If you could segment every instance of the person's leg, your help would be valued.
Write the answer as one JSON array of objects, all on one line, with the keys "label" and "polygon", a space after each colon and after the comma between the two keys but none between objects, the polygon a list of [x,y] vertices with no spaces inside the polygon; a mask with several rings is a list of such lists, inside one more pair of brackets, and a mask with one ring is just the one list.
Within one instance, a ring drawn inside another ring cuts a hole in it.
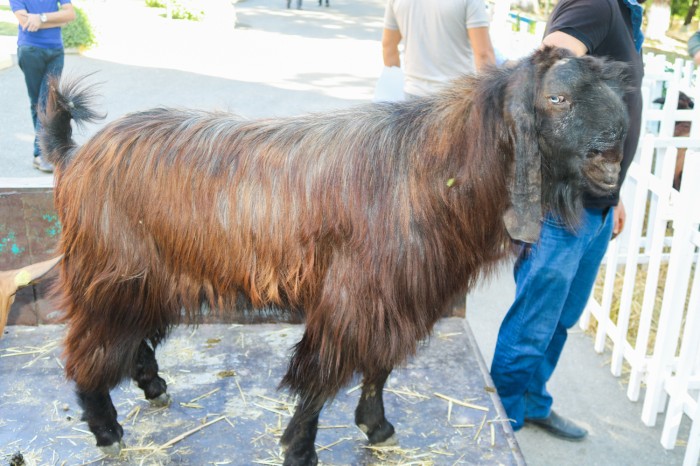
[{"label": "person's leg", "polygon": [[[64,53],[63,49],[43,49],[44,61],[46,65],[45,71],[41,81],[38,99],[35,108],[37,112],[41,112],[45,108],[49,91],[49,82],[52,77],[60,77],[64,66]],[[35,121],[35,130],[34,151],[35,155],[41,153],[39,142],[39,135],[41,131],[41,123],[38,117]],[[49,162],[42,157],[39,161],[37,168],[46,172],[52,172],[54,168]]]},{"label": "person's leg", "polygon": [[552,341],[584,249],[580,235],[574,235],[563,226],[548,216],[543,224],[539,242],[520,254],[515,266],[516,296],[500,328],[491,370],[491,374],[504,407],[516,430],[523,426],[526,412],[526,392],[535,373],[539,368]]},{"label": "person's leg", "polygon": [[606,213],[598,209],[585,209],[579,235],[582,239],[587,238],[581,245],[583,249],[579,264],[554,333],[545,353],[542,362],[534,374],[527,389],[525,415],[525,419],[541,419],[549,416],[553,400],[545,387],[551,377],[559,359],[568,335],[568,330],[575,325],[584,310],[590,296],[601,263],[612,235],[613,219],[612,210]]},{"label": "person's leg", "polygon": [[45,107],[49,89],[49,82],[52,77],[60,78],[64,65],[64,53],[63,49],[46,49],[44,52],[46,65],[45,72],[42,77],[38,102],[39,109],[43,109]]},{"label": "person's leg", "polygon": [[[35,133],[38,125],[37,106],[40,96],[42,83],[46,70],[46,64],[44,55],[41,48],[30,46],[20,46],[18,49],[18,64],[24,75],[28,94],[30,101],[30,108],[33,126],[35,129]],[[39,147],[35,138],[34,153],[35,158],[40,155]]]}]

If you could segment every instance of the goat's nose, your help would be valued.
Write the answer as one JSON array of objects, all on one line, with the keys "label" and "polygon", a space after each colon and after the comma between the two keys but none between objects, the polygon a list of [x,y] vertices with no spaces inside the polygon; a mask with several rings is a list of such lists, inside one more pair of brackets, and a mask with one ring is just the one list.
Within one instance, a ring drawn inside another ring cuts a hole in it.
[{"label": "goat's nose", "polygon": [[609,163],[616,163],[622,160],[622,152],[621,148],[614,147],[616,148],[599,149],[595,148],[590,150],[587,154],[588,158],[593,159],[601,159]]},{"label": "goat's nose", "polygon": [[613,148],[602,151],[601,155],[606,161],[611,162],[620,162],[623,156],[621,148]]}]

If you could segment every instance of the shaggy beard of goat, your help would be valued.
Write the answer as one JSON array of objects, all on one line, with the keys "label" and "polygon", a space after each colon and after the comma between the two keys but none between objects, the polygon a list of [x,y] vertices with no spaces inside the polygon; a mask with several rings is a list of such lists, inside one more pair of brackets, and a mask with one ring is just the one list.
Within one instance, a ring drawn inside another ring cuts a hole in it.
[{"label": "shaggy beard of goat", "polygon": [[167,402],[166,384],[158,375],[155,349],[176,323],[198,321],[203,303],[222,312],[233,308],[240,293],[256,307],[275,306],[305,316],[307,329],[295,348],[282,384],[299,398],[297,409],[280,442],[287,446],[285,465],[316,464],[314,442],[320,410],[357,372],[363,375],[363,390],[354,419],[373,444],[393,441],[394,429],[384,416],[382,389],[391,370],[412,355],[456,294],[463,293],[508,253],[509,236],[536,237],[543,207],[575,225],[582,191],[606,192],[615,189],[627,119],[621,97],[625,90],[622,65],[547,48],[513,66],[459,79],[437,95],[408,102],[366,105],[333,113],[249,122],[224,113],[158,109],[128,115],[108,125],[80,148],[71,140],[71,122],[96,118],[89,105],[90,93],[78,81],[52,85],[46,114],[42,116],[44,153],[57,167],[55,202],[63,227],[59,251],[64,254],[57,283],[68,325],[65,350],[67,376],[75,381],[85,418],[101,449],[118,453],[123,433],[109,391],[127,376],[133,378],[151,401]]}]

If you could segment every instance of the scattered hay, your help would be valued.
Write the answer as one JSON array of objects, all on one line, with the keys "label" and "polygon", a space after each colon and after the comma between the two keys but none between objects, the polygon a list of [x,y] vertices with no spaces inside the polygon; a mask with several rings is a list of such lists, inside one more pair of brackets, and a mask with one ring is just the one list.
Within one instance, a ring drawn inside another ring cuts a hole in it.
[{"label": "scattered hay", "polygon": [[423,452],[418,448],[406,449],[399,446],[374,446],[368,445],[363,447],[371,452],[379,461],[378,463],[372,463],[372,464],[409,466],[413,465],[428,466],[432,466],[436,464],[432,452]]},{"label": "scattered hay", "polygon": [[405,401],[415,403],[425,400],[430,399],[430,396],[425,395],[418,392],[405,386],[400,389],[385,388],[383,392],[393,394]]},{"label": "scattered hay", "polygon": [[0,358],[33,355],[36,356],[21,367],[26,368],[30,367],[40,360],[45,359],[49,359],[48,354],[54,352],[59,347],[61,340],[57,339],[51,341],[40,347],[30,346],[22,348],[5,348],[5,354],[0,354]]},{"label": "scattered hay", "polygon": [[[490,408],[477,405],[464,401],[458,400],[454,398],[435,392],[434,396],[438,397],[447,401],[451,404],[457,404],[457,405],[477,410],[484,411],[488,412]],[[447,408],[451,410],[451,407]]]},{"label": "scattered hay", "polygon": [[[283,451],[277,444],[296,406],[296,398],[276,394],[272,388],[256,388],[256,381],[266,373],[277,378],[276,367],[270,366],[261,368],[262,374],[252,372],[219,354],[224,349],[223,340],[200,335],[195,339],[172,338],[164,347],[158,359],[178,361],[162,366],[160,372],[171,388],[179,387],[181,401],[170,409],[149,407],[141,391],[132,384],[125,384],[115,390],[115,404],[120,414],[120,422],[127,427],[124,447],[118,460],[119,464],[141,465],[176,464],[186,455],[192,455],[197,442],[210,435],[206,430],[214,428],[216,437],[229,428],[255,452],[248,464],[283,465]],[[384,466],[404,465],[465,464],[458,447],[448,442],[426,446],[424,439],[416,443],[421,447],[404,449],[398,446],[363,446],[354,424],[342,424],[348,419],[333,418],[332,424],[318,426],[319,431],[324,431],[316,448],[330,461],[348,455],[364,455],[363,463]],[[460,399],[434,392],[421,383],[401,385],[392,377],[384,391],[402,401],[404,416],[412,417],[417,414],[411,405],[425,403],[439,409],[443,401],[448,404],[448,422],[440,421],[441,427],[432,432],[420,432],[425,440],[441,429],[465,429],[451,431],[452,438],[462,439],[469,446],[476,437],[479,448],[485,451],[494,446],[502,430],[496,430],[495,423],[508,420],[486,419],[489,408],[475,404],[475,400]],[[59,435],[49,439],[49,446],[33,457],[23,441],[15,446],[4,444],[1,451],[7,454],[21,449],[26,464],[79,465],[99,464],[108,459],[93,449],[94,439],[84,424],[75,424],[79,416],[70,410],[75,408],[62,402],[49,400],[46,419],[65,425]],[[0,349],[0,357],[18,358],[18,365],[29,362],[43,369],[49,367],[44,359],[48,360],[52,372],[57,370],[58,341],[33,346]],[[271,339],[295,338],[296,329],[284,329],[264,334]],[[238,342],[254,350],[253,341],[249,335],[232,335],[226,344]],[[206,463],[223,465],[237,462],[229,455],[207,457]],[[477,419],[469,419],[473,414],[459,418],[461,407],[482,412]],[[461,332],[439,334],[441,340],[457,340]],[[240,436],[244,424],[255,420],[246,435]],[[30,398],[33,386],[21,387]],[[349,394],[362,388],[358,385],[348,390]],[[458,421],[453,424],[449,422],[450,415]],[[403,433],[415,434],[411,427]],[[50,460],[52,452],[55,448],[54,461]],[[231,376],[239,394],[230,381]],[[224,420],[230,427],[222,427]],[[10,457],[0,455],[7,462]],[[186,419],[196,416],[194,421]]]},{"label": "scattered hay", "polygon": [[[643,303],[649,271],[648,264],[638,264],[635,277],[628,328],[626,339],[634,348],[641,323]],[[646,355],[652,355],[659,324],[659,320],[663,299],[668,269],[668,263],[661,263],[659,268],[650,327],[646,348]],[[624,282],[625,265],[620,265],[616,270],[609,319],[617,323],[619,316],[621,295]],[[602,298],[605,277],[606,265],[604,264],[600,269],[594,287],[593,296],[600,302]],[[593,315],[586,333],[590,335],[595,335],[599,324]],[[687,313],[690,296],[690,288],[686,294],[685,309]],[[691,269],[691,276],[695,273],[696,267],[694,264]],[[610,350],[611,342],[606,339],[606,345]],[[686,318],[684,313],[682,325],[684,327]],[[678,348],[680,348],[681,336]]]},{"label": "scattered hay", "polygon": [[219,389],[221,388],[217,388],[195,398],[190,400],[189,403],[194,403],[201,400],[211,396],[221,390]]}]

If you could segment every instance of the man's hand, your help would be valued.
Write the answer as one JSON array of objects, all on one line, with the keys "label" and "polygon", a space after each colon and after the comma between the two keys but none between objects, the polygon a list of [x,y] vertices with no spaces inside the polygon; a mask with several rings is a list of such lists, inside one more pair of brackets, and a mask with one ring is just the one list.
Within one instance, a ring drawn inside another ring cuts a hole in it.
[{"label": "man's hand", "polygon": [[42,23],[40,18],[38,14],[31,14],[26,12],[26,10],[20,10],[15,12],[15,15],[19,22],[21,28],[25,31],[34,32],[40,29]]},{"label": "man's hand", "polygon": [[24,29],[29,32],[34,32],[38,31],[41,27],[42,23],[39,14],[27,14],[27,21],[25,24]]},{"label": "man's hand", "polygon": [[614,221],[612,239],[616,238],[620,234],[624,228],[626,220],[626,212],[622,201],[620,201],[617,206],[613,207],[613,221]]}]

